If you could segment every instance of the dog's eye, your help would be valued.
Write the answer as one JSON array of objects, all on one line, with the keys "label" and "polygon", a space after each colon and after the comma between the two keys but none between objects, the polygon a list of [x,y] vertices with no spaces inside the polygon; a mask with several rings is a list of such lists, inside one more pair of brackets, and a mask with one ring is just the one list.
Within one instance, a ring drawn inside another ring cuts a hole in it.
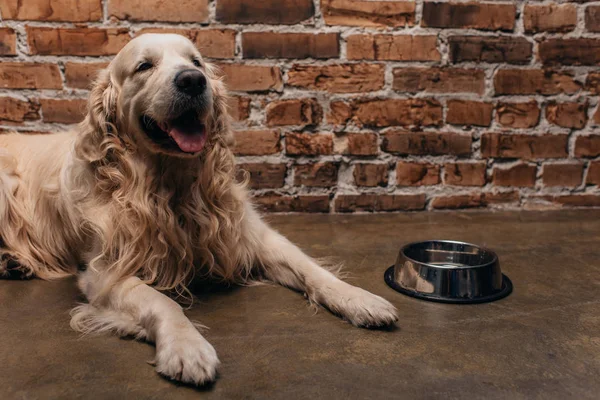
[{"label": "dog's eye", "polygon": [[153,67],[153,65],[149,62],[143,62],[139,64],[136,70],[136,72],[140,72],[145,71]]},{"label": "dog's eye", "polygon": [[201,67],[201,64],[199,60],[195,59],[193,59],[192,62],[194,65],[194,66],[199,67]]}]

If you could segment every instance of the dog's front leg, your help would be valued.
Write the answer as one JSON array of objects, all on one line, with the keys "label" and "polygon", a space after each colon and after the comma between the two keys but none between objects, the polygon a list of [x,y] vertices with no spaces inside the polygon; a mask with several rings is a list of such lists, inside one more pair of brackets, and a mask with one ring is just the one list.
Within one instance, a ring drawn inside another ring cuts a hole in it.
[{"label": "dog's front leg", "polygon": [[192,384],[201,385],[214,380],[219,362],[216,352],[209,342],[201,335],[189,319],[185,316],[181,307],[172,299],[145,284],[139,278],[131,277],[113,285],[107,293],[103,293],[107,286],[107,277],[89,270],[82,273],[79,278],[79,286],[90,302],[75,309],[72,315],[71,325],[77,330],[84,332],[111,331],[123,336],[131,335],[156,343],[156,369],[160,374],[172,379]]},{"label": "dog's front leg", "polygon": [[357,326],[372,327],[391,325],[397,320],[397,312],[394,306],[386,300],[367,291],[349,284],[339,279],[331,272],[323,268],[314,260],[305,254],[295,245],[265,224],[255,212],[251,211],[247,213],[251,227],[257,230],[259,245],[257,257],[261,271],[267,279],[280,284],[306,293],[309,300],[322,305]]}]

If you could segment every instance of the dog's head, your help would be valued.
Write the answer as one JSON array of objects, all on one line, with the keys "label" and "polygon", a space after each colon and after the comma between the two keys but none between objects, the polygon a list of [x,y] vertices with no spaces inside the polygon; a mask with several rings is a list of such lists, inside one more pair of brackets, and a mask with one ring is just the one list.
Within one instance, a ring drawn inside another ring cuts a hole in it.
[{"label": "dog's head", "polygon": [[90,109],[99,125],[105,123],[114,126],[121,137],[135,144],[137,148],[178,157],[195,157],[202,153],[212,136],[218,135],[223,128],[219,121],[223,118],[225,98],[221,81],[215,76],[212,66],[206,63],[192,42],[183,36],[172,34],[144,34],[134,39],[125,46],[101,74],[92,91],[90,103]]}]

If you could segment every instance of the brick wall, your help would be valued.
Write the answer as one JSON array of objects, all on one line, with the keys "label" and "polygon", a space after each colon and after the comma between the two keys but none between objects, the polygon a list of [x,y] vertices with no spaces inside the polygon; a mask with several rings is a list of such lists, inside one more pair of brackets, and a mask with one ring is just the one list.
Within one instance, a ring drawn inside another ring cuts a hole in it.
[{"label": "brick wall", "polygon": [[250,173],[257,201],[269,211],[349,212],[471,208],[484,207],[529,209],[600,206],[600,110],[597,105],[600,86],[600,1],[488,1],[484,2],[324,0],[0,0],[0,130],[15,129],[24,132],[53,132],[80,120],[90,80],[129,39],[147,31],[181,32],[196,43],[206,57],[219,65],[233,94],[231,109],[235,125],[240,167]]}]

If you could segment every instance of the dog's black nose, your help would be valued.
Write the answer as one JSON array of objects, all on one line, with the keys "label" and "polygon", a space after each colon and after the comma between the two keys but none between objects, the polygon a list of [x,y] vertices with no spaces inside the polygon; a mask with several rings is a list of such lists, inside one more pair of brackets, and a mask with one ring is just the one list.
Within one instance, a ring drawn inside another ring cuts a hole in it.
[{"label": "dog's black nose", "polygon": [[206,78],[203,73],[197,70],[183,70],[178,73],[175,77],[174,83],[179,90],[191,96],[196,96],[204,92],[206,88]]}]

